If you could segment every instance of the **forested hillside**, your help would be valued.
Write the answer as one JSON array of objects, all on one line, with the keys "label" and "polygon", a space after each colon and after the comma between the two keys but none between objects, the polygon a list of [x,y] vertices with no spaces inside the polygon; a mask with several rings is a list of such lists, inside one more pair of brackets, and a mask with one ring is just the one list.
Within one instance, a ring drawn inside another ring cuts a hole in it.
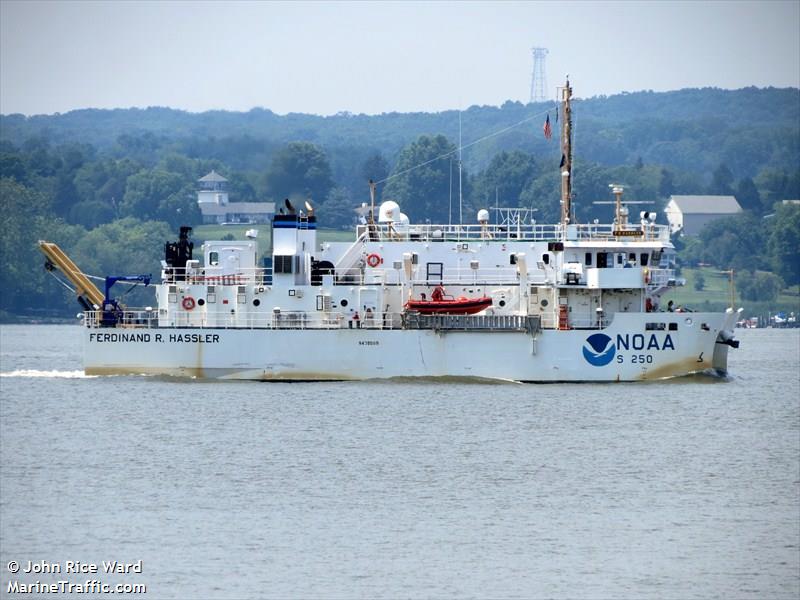
[{"label": "forested hillside", "polygon": [[[278,115],[261,108],[244,113],[215,111],[198,114],[164,108],[103,110],[86,109],[63,114],[34,116],[0,115],[0,190],[3,202],[2,312],[13,313],[60,308],[64,300],[44,277],[34,241],[45,236],[63,244],[88,271],[124,273],[157,271],[161,241],[180,224],[198,225],[200,217],[195,197],[196,180],[213,168],[228,177],[232,201],[281,201],[285,196],[313,200],[323,227],[349,227],[356,216],[352,209],[368,198],[367,180],[386,181],[377,188],[381,199],[395,199],[412,220],[457,221],[459,112],[321,116],[298,114]],[[574,188],[577,216],[581,221],[608,217],[592,201],[609,199],[608,183],[624,183],[628,199],[653,200],[659,210],[671,193],[734,194],[747,214],[707,233],[702,246],[690,245],[683,252],[689,261],[776,271],[783,284],[797,284],[797,271],[784,266],[797,258],[798,233],[792,227],[798,207],[781,208],[778,219],[762,218],[775,212],[775,202],[800,198],[800,89],[744,89],[740,90],[690,89],[664,93],[644,92],[579,100],[574,103]],[[539,221],[553,221],[559,212],[559,114],[554,104],[506,103],[502,107],[474,106],[462,111],[464,220],[473,222],[477,208],[490,205],[534,207]],[[756,227],[760,237],[740,244],[730,240]],[[548,113],[556,135],[546,141],[541,127]]]}]

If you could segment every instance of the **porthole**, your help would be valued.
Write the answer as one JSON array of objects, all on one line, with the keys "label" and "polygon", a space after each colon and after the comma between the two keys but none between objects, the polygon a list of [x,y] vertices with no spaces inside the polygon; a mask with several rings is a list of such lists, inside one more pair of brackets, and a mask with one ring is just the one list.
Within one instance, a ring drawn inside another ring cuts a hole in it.
[{"label": "porthole", "polygon": [[343,307],[347,307],[348,305],[348,300],[346,299],[342,299],[340,302],[340,306]]},{"label": "porthole", "polygon": [[689,317],[685,319],[685,322],[687,326],[691,326],[693,323],[693,322],[692,318]]},{"label": "porthole", "polygon": [[500,307],[504,307],[506,304],[505,300],[500,300],[498,303],[498,304]]},{"label": "porthole", "polygon": [[549,303],[547,299],[542,299],[540,303],[541,306],[543,307],[547,307]]},{"label": "porthole", "polygon": [[203,306],[205,304],[205,300],[201,298],[199,299],[198,299],[197,303],[199,306]]},{"label": "porthole", "polygon": [[257,298],[253,300],[252,304],[256,307],[260,306],[260,299]]}]

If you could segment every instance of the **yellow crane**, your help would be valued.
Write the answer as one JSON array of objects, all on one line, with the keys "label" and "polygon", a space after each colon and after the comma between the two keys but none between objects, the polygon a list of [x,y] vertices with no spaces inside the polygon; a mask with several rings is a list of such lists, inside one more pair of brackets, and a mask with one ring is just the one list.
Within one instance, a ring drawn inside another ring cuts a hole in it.
[{"label": "yellow crane", "polygon": [[38,244],[40,250],[47,258],[45,266],[49,271],[57,268],[73,283],[79,300],[86,310],[103,307],[104,295],[77,266],[56,243],[39,240]]}]

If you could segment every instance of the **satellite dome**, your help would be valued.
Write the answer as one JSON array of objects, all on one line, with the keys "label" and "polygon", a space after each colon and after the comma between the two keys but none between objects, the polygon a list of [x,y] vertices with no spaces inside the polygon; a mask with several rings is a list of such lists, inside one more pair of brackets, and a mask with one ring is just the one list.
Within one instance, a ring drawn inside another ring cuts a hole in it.
[{"label": "satellite dome", "polygon": [[380,206],[378,220],[380,222],[392,222],[399,221],[401,213],[399,205],[395,202],[391,200],[386,200]]},{"label": "satellite dome", "polygon": [[484,209],[480,209],[482,210],[479,210],[477,215],[477,219],[479,223],[484,224],[489,222],[489,214],[488,210]]},{"label": "satellite dome", "polygon": [[403,225],[408,225],[410,221],[409,222],[409,217],[404,213],[400,213],[400,223]]}]

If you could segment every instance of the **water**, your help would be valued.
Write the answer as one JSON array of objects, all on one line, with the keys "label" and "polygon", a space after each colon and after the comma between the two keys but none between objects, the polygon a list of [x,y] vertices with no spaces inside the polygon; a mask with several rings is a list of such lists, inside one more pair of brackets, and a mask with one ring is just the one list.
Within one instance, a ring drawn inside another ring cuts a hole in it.
[{"label": "water", "polygon": [[[0,594],[6,595],[8,581],[96,580],[146,584],[149,598],[559,597],[580,598],[798,598],[800,583],[800,331],[739,330],[742,348],[731,353],[729,381],[699,377],[656,383],[589,385],[553,385],[398,383],[209,383],[138,377],[82,377],[79,332],[75,326],[10,326],[0,329],[0,467]],[[143,561],[143,572],[120,575],[9,574],[8,561],[113,561]]]}]

